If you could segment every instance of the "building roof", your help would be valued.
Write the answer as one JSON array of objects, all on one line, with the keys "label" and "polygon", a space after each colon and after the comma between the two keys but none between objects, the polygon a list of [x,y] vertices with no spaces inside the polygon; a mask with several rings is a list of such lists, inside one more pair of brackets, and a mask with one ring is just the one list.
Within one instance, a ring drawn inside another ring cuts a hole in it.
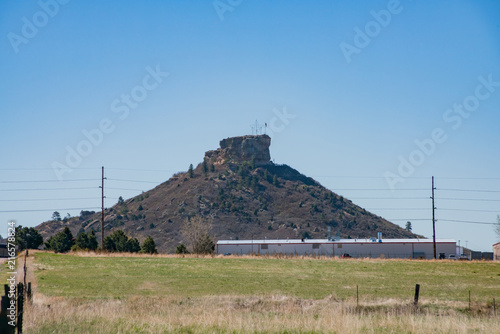
[{"label": "building roof", "polygon": [[[263,244],[334,244],[350,244],[371,243],[431,243],[434,241],[431,239],[382,239],[381,242],[377,239],[340,239],[338,240],[318,239],[255,239],[253,240],[220,240],[216,243],[220,245]],[[436,243],[456,243],[455,239],[436,239]]]}]

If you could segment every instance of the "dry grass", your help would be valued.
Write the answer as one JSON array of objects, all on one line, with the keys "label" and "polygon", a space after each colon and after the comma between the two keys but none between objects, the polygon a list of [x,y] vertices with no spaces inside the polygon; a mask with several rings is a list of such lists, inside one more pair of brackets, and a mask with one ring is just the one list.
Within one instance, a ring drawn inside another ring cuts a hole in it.
[{"label": "dry grass", "polygon": [[[465,302],[440,300],[436,298],[428,299],[423,298],[417,309],[410,301],[395,298],[379,299],[361,299],[358,307],[355,299],[337,298],[331,295],[321,299],[308,299],[279,295],[250,296],[246,295],[210,295],[191,297],[175,295],[157,296],[144,296],[134,295],[126,297],[96,299],[83,297],[79,298],[70,298],[58,296],[47,296],[39,293],[34,271],[40,268],[40,264],[35,262],[31,255],[28,259],[28,274],[27,279],[33,283],[34,296],[32,304],[27,305],[24,324],[26,333],[62,333],[66,334],[95,333],[312,333],[500,333],[500,313],[494,318],[491,307],[484,305],[478,305],[469,312]],[[85,253],[75,255],[103,257],[110,255]],[[130,257],[130,254],[112,254],[111,257]],[[170,255],[157,255],[156,257],[179,257]]]},{"label": "dry grass", "polygon": [[188,333],[323,333],[500,333],[500,319],[487,316],[473,316],[450,309],[437,311],[427,306],[417,309],[407,303],[393,301],[356,307],[355,303],[338,302],[332,297],[320,300],[307,300],[281,296],[258,297],[238,296],[209,296],[198,298],[160,297],[132,297],[125,300],[110,299],[93,301],[60,297],[48,297],[36,294],[32,305],[27,308],[26,329],[27,333],[163,333],[167,332]]}]

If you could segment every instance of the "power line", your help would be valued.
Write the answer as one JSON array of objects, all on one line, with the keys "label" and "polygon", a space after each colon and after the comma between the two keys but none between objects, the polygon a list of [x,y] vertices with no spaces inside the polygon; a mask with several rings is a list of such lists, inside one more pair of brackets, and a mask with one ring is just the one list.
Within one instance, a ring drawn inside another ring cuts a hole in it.
[{"label": "power line", "polygon": [[496,193],[500,193],[500,191],[494,190],[478,190],[460,189],[451,189],[437,188],[437,190],[444,191],[450,191],[467,192],[481,192]]},{"label": "power line", "polygon": [[[309,175],[312,177],[338,178],[364,179],[387,179],[386,177],[378,176],[355,176],[343,175],[345,176],[339,175]],[[461,180],[500,180],[500,178],[498,177],[445,177],[435,176],[436,179],[440,179]],[[424,179],[426,180],[431,179],[431,175],[427,177],[405,177],[405,179]]]},{"label": "power line", "polygon": [[496,202],[500,202],[500,198],[499,200],[491,199],[476,199],[458,198],[437,198],[435,199],[446,200],[456,200],[461,201],[485,201]]},{"label": "power line", "polygon": [[[383,176],[366,176],[344,175],[309,175],[312,177],[339,178],[362,179],[381,179],[385,180],[387,178]],[[500,180],[500,177],[458,177],[438,176],[434,177],[439,179],[458,180]],[[172,172],[174,173],[179,171],[167,169],[154,169],[132,168],[121,168],[106,168],[107,170],[128,171],[133,171],[164,172]],[[47,167],[37,167],[29,168],[19,167],[15,168],[9,167],[11,168],[0,168],[0,171],[21,171],[44,170],[54,170],[53,168]],[[84,168],[80,167],[76,168],[70,168],[73,170],[99,170],[102,168],[101,167],[90,167]],[[431,175],[426,177],[405,177],[405,179],[423,179],[427,180],[431,178]]]},{"label": "power line", "polygon": [[[24,171],[41,170],[55,170],[52,168],[0,168],[0,170],[7,171]],[[96,168],[70,168],[73,170],[94,170],[98,168]]]},{"label": "power line", "polygon": [[478,212],[495,213],[499,213],[500,211],[500,210],[484,210],[466,209],[459,209],[443,208],[439,208],[438,206],[437,210],[450,211],[456,211],[473,212]]},{"label": "power line", "polygon": [[0,189],[0,191],[43,191],[62,190],[76,190],[91,189],[95,189],[98,187],[75,187],[73,188],[37,188],[17,189]]},{"label": "power line", "polygon": [[122,190],[137,191],[145,191],[142,189],[138,189],[122,188],[117,188],[107,187],[107,189],[118,190]]},{"label": "power line", "polygon": [[[348,189],[350,188],[346,188],[342,189],[334,189],[334,191],[394,191],[388,188],[354,188]],[[403,188],[399,189],[393,189],[396,191],[424,191],[422,190],[428,191],[428,189],[420,188]]]},{"label": "power line", "polygon": [[161,183],[165,181],[158,182],[154,181],[149,181],[133,180],[119,179],[107,178],[108,181],[112,181],[129,182],[146,183],[160,184]]},{"label": "power line", "polygon": [[142,169],[124,168],[105,168],[108,170],[112,170],[129,171],[139,171],[144,172],[142,171],[151,172],[164,172],[175,173],[179,171],[170,170],[154,169]]},{"label": "power line", "polygon": [[[447,222],[461,223],[478,224],[495,225],[498,223],[484,222],[472,221],[456,220],[442,219],[438,219],[435,221],[440,222],[442,221]],[[412,221],[410,222],[417,221],[429,221],[433,220],[431,218],[427,219],[416,219],[409,218],[405,219],[387,219],[385,220],[392,221]]]},{"label": "power line", "polygon": [[423,219],[424,218],[420,219],[421,218],[417,219],[413,218],[397,219],[390,219],[384,218],[385,220],[390,221],[429,221],[433,220],[431,218]]},{"label": "power line", "polygon": [[0,181],[0,183],[45,183],[56,182],[54,183],[63,182],[69,182],[88,181],[98,181],[98,179],[68,179],[66,180],[26,180],[6,181]]},{"label": "power line", "polygon": [[428,208],[368,208],[365,210],[428,210]]},{"label": "power line", "polygon": [[12,210],[0,211],[0,213],[6,213],[25,212],[33,212],[56,211],[76,210],[83,210],[96,209],[100,209],[97,207],[90,207],[88,208],[69,208],[49,209],[36,209],[16,210]]},{"label": "power line", "polygon": [[[342,178],[361,179],[386,179],[386,177],[376,176],[348,176],[328,175],[311,175],[311,177],[316,178]],[[408,177],[408,179],[428,179],[428,177]]]},{"label": "power line", "polygon": [[440,179],[465,180],[500,180],[500,178],[496,177],[435,177]]},{"label": "power line", "polygon": [[439,219],[439,221],[452,222],[466,223],[475,224],[480,224],[493,225],[497,225],[497,223],[486,222],[468,221],[459,220],[455,220]]},{"label": "power line", "polygon": [[357,200],[363,199],[374,200],[423,200],[423,199],[427,200],[430,198],[426,197],[400,197],[396,198],[390,197],[356,197],[354,198],[350,198],[352,201],[352,199]]},{"label": "power line", "polygon": [[3,200],[5,199],[0,199],[0,202],[18,202],[41,201],[54,201],[73,200],[94,200],[99,199],[96,197],[88,197],[84,198],[61,198],[53,199],[55,198],[49,199],[45,199],[47,198],[41,199],[11,199]]}]

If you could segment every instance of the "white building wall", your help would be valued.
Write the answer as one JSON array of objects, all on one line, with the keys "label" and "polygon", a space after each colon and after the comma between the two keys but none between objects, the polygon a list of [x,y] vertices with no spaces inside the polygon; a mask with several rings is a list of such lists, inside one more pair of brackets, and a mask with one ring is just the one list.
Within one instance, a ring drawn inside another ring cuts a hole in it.
[{"label": "white building wall", "polygon": [[[231,254],[240,255],[251,254],[272,255],[276,254],[341,256],[348,253],[351,257],[386,258],[418,258],[433,259],[433,243],[426,241],[383,242],[359,241],[329,241],[319,240],[315,243],[313,239],[306,242],[288,241],[276,241],[270,240],[249,242],[243,239],[240,244],[235,241],[228,243],[217,243],[217,254]],[[444,253],[446,258],[451,254],[455,254],[455,242],[436,242],[436,254],[438,258],[440,253]]]}]

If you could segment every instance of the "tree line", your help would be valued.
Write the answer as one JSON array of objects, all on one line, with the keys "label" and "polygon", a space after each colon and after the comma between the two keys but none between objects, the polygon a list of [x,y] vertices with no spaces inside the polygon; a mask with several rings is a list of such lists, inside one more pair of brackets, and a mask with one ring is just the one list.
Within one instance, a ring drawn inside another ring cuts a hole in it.
[{"label": "tree line", "polygon": [[[47,239],[44,244],[42,235],[33,227],[27,227],[19,226],[16,230],[15,240],[19,251],[27,249],[37,249],[43,244],[46,250],[51,250],[57,253],[62,253],[70,251],[96,251],[100,249],[94,230],[88,233],[84,232],[79,233],[75,239],[71,231],[67,226],[62,231]],[[157,254],[158,252],[153,238],[149,235],[141,245],[138,239],[129,237],[121,230],[117,230],[104,238],[104,250],[108,252],[127,252],[134,253]]]},{"label": "tree line", "polygon": [[[94,231],[88,232],[80,232],[75,240],[72,233],[68,227],[65,227],[64,230],[49,238],[45,243],[45,249],[52,250],[57,253],[63,253],[71,250],[74,251],[95,251],[100,250],[96,236]],[[157,254],[158,252],[154,241],[152,237],[148,236],[141,245],[138,239],[127,236],[122,230],[116,230],[110,235],[104,238],[104,245],[103,249],[108,252],[127,252],[134,253]]]}]

